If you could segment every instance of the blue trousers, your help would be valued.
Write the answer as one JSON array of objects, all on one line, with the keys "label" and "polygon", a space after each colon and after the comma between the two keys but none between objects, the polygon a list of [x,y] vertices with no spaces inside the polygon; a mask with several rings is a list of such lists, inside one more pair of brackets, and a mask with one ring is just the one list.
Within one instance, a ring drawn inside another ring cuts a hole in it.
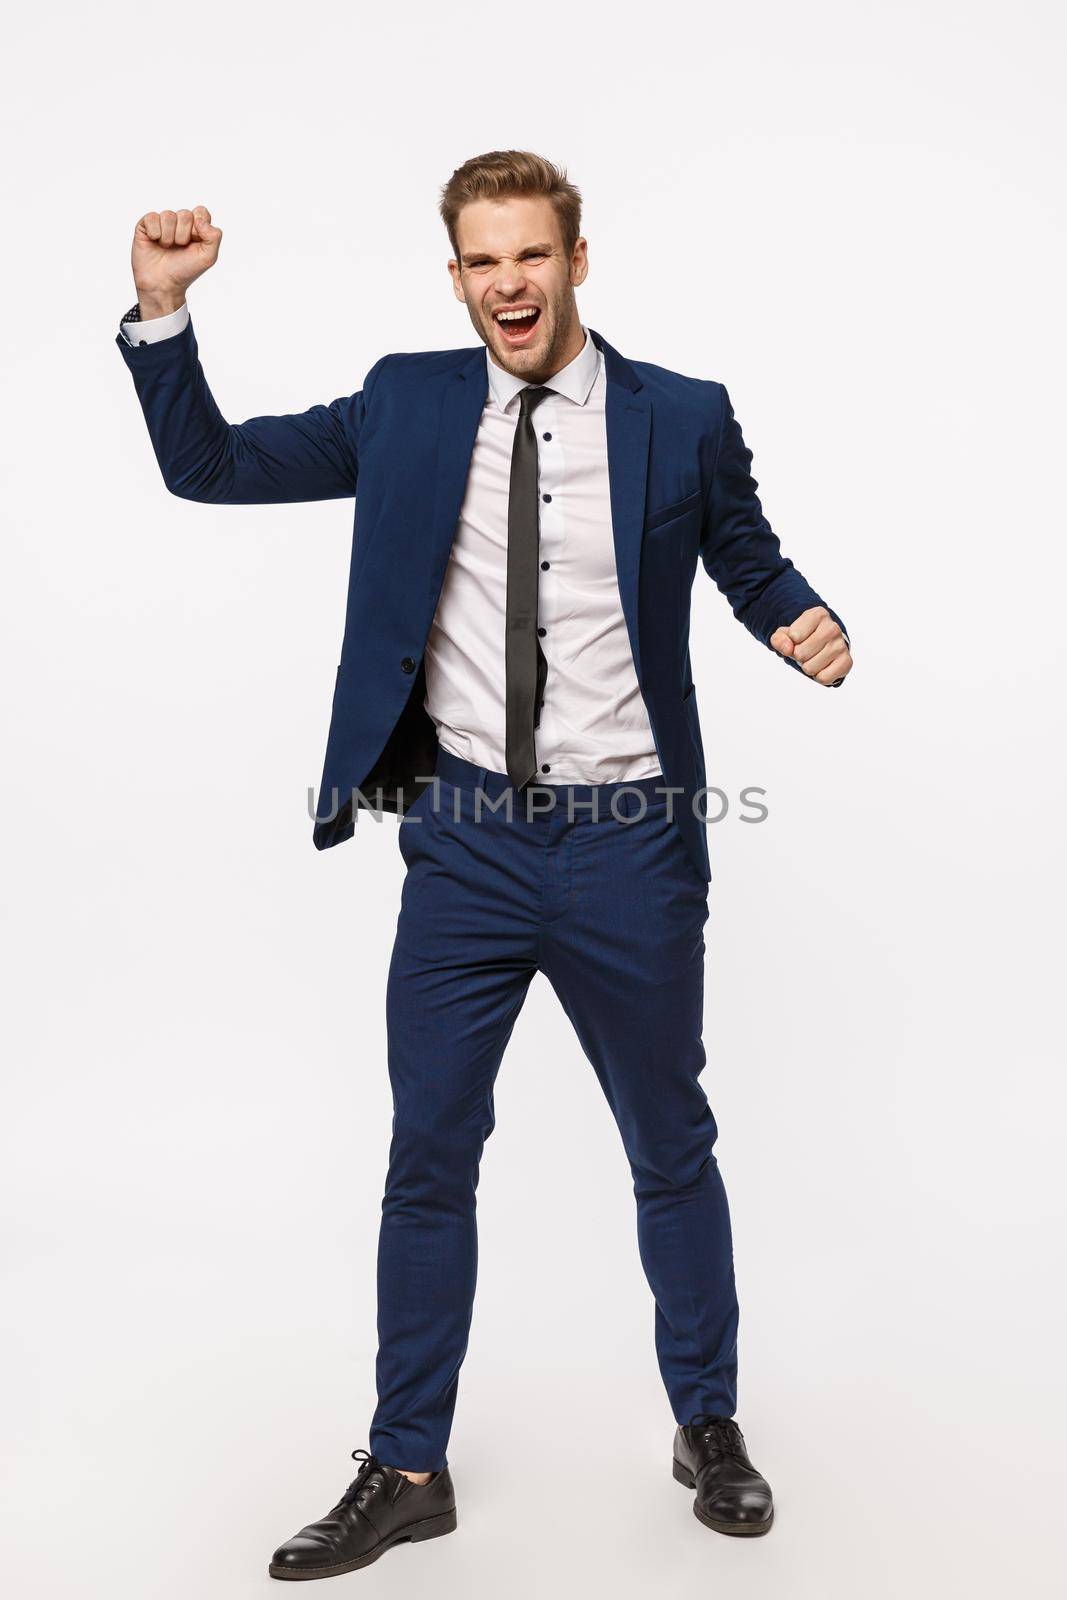
[{"label": "blue trousers", "polygon": [[398,828],[406,872],[387,988],[388,1057],[394,1113],[377,1260],[377,1402],[368,1443],[381,1460],[410,1471],[436,1471],[444,1465],[473,1308],[477,1268],[476,1194],[483,1144],[495,1125],[493,1082],[534,972],[544,972],[568,1015],[614,1115],[632,1171],[640,1256],[655,1302],[655,1346],[674,1420],[683,1424],[700,1412],[735,1413],[737,1309],[728,1203],[713,1150],[718,1128],[698,1078],[706,1062],[702,1040],[703,980],[708,893],[655,779],[585,788],[576,785],[513,791],[507,778],[440,751],[436,783],[423,791]]}]

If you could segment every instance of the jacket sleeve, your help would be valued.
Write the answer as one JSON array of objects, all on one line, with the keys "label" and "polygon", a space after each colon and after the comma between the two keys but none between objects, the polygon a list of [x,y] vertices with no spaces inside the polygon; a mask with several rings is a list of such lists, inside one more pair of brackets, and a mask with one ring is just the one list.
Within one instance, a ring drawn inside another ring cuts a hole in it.
[{"label": "jacket sleeve", "polygon": [[298,413],[254,417],[240,423],[227,423],[214,400],[201,367],[191,318],[178,335],[152,343],[132,346],[119,334],[115,340],[132,377],[164,483],[170,492],[182,498],[212,504],[256,504],[310,501],[354,496],[356,488],[359,436],[373,383],[387,356],[380,359],[368,374],[362,391]]},{"label": "jacket sleeve", "polygon": [[[844,624],[781,550],[780,543],[763,512],[755,480],[751,474],[752,452],[747,449],[726,388],[720,384],[721,402],[718,443],[710,490],[704,509],[700,553],[706,570],[729,602],[736,617],[769,649],[771,636],[779,627],[791,625],[804,610],[823,605],[845,633]],[[776,657],[802,673],[802,666],[791,658]]]}]

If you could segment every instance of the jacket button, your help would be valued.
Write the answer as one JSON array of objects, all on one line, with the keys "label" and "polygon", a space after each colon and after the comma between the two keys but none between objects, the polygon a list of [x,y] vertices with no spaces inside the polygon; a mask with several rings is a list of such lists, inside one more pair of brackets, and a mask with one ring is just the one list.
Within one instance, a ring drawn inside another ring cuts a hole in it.
[{"label": "jacket button", "polygon": [[415,660],[409,656],[405,656],[401,662],[401,667],[404,672],[409,674],[415,671],[416,664]]}]

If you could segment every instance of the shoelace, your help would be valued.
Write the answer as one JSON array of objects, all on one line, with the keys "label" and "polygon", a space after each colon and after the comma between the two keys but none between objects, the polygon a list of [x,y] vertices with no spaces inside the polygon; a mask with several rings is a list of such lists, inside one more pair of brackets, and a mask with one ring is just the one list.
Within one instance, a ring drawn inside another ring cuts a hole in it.
[{"label": "shoelace", "polygon": [[691,1420],[690,1427],[694,1429],[702,1428],[702,1442],[706,1444],[711,1443],[724,1454],[734,1454],[738,1448],[743,1446],[743,1436],[736,1422],[731,1418],[701,1413]]},{"label": "shoelace", "polygon": [[352,1459],[361,1462],[356,1477],[351,1483],[338,1504],[342,1505],[350,1503],[357,1498],[364,1488],[373,1472],[382,1470],[384,1464],[371,1452],[361,1449],[352,1451]]}]

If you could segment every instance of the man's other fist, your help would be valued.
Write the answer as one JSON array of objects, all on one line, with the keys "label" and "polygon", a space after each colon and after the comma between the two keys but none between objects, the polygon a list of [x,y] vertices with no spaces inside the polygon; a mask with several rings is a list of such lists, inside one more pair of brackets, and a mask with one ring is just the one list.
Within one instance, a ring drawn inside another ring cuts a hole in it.
[{"label": "man's other fist", "polygon": [[831,686],[842,680],[852,668],[853,662],[844,634],[825,607],[819,606],[804,611],[790,626],[778,628],[770,639],[771,646],[782,656],[796,661],[805,673],[823,685]]},{"label": "man's other fist", "polygon": [[132,268],[142,317],[165,315],[184,304],[186,289],[216,262],[223,231],[212,225],[210,213],[203,205],[190,210],[147,212],[136,225],[132,249]]}]

